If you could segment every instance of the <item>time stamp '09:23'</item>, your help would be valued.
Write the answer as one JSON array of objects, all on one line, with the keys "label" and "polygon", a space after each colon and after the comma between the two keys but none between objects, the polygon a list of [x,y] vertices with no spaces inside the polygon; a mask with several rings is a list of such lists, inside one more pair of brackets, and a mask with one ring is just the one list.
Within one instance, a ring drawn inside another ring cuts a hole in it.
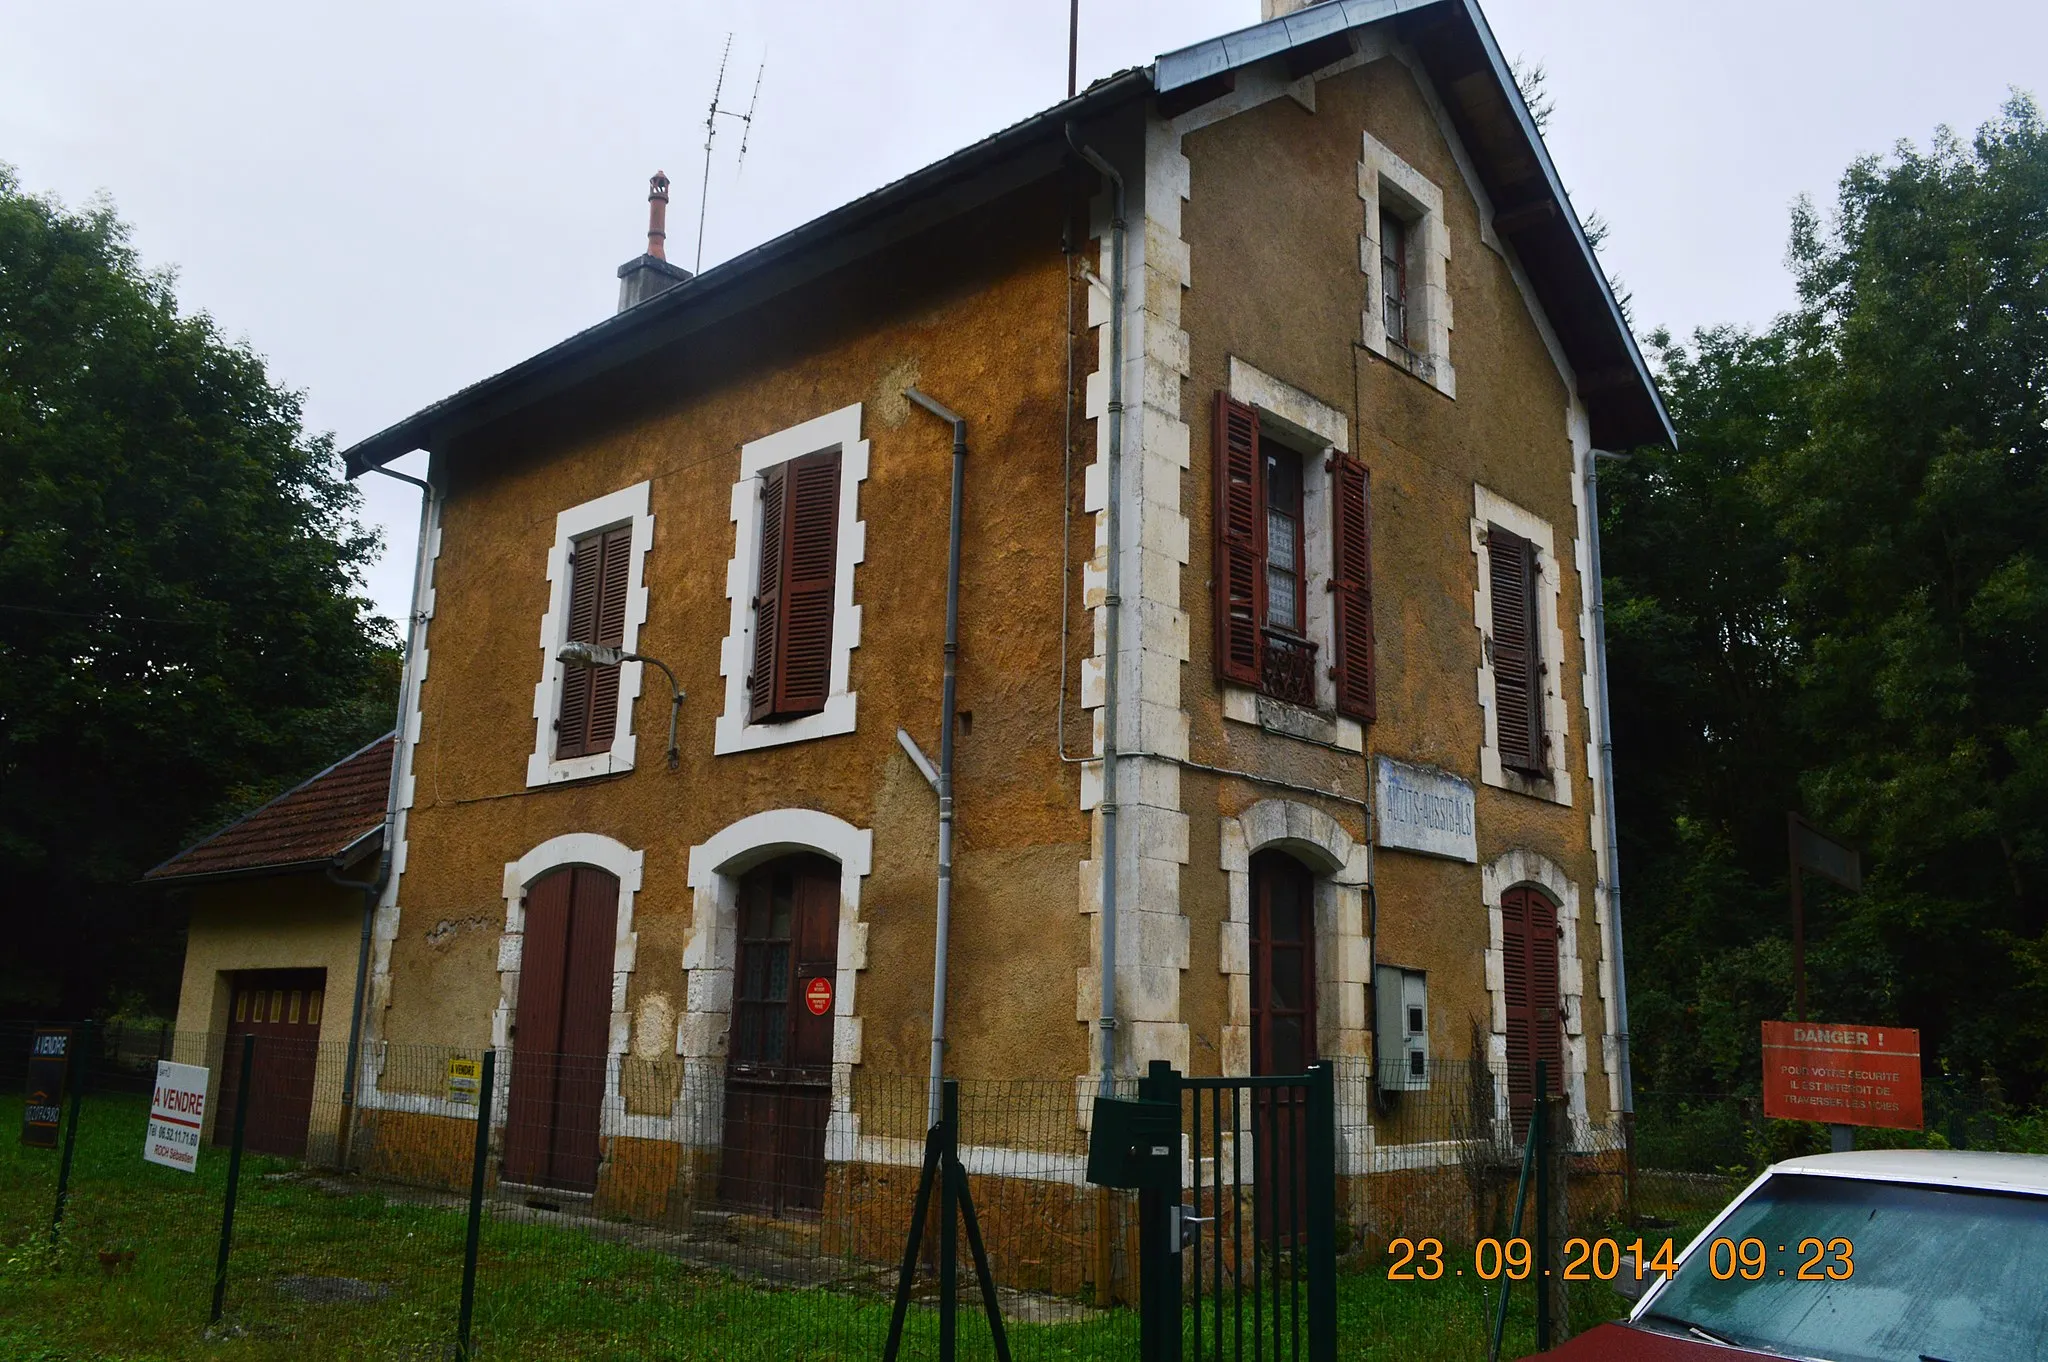
[{"label": "time stamp '09:23'", "polygon": [[[1775,1267],[1772,1248],[1753,1236],[1739,1240],[1716,1238],[1708,1246],[1708,1269],[1716,1280],[1760,1280],[1768,1275],[1805,1281],[1848,1280],[1854,1273],[1853,1243],[1845,1238],[1803,1238],[1794,1245],[1777,1245]],[[1667,1239],[1646,1259],[1643,1239],[1624,1245],[1611,1238],[1574,1238],[1565,1241],[1561,1274],[1565,1281],[1611,1281],[1628,1274],[1638,1282],[1655,1273],[1670,1278],[1677,1270],[1674,1241]],[[1517,1237],[1507,1239],[1481,1238],[1474,1247],[1471,1274],[1482,1280],[1524,1280],[1532,1274],[1533,1256],[1529,1240]],[[1444,1244],[1437,1238],[1400,1238],[1389,1242],[1388,1281],[1439,1280],[1445,1275]],[[1452,1268],[1453,1276],[1465,1276],[1465,1268]]]}]

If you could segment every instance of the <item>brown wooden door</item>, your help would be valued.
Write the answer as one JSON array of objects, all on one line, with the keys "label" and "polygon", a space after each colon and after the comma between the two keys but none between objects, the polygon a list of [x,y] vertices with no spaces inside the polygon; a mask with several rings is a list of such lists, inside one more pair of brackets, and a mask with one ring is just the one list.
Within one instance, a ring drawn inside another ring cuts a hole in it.
[{"label": "brown wooden door", "polygon": [[[1285,853],[1268,850],[1252,857],[1251,949],[1252,1071],[1255,1076],[1302,1075],[1317,1059],[1314,941],[1314,878],[1306,866]],[[1305,1223],[1306,1168],[1300,1154],[1306,1133],[1305,1087],[1255,1088],[1252,1102],[1257,1163],[1255,1181],[1261,1190],[1258,1198],[1261,1232],[1286,1236]]]},{"label": "brown wooden door", "polygon": [[528,886],[508,1102],[504,1173],[510,1181],[585,1191],[595,1190],[600,1160],[600,1113],[605,1090],[619,883],[609,872],[577,865],[552,871]]},{"label": "brown wooden door", "polygon": [[825,1131],[830,1108],[839,915],[839,867],[823,857],[793,855],[755,869],[741,881],[738,909],[739,932],[725,1098],[725,1128],[720,1197],[727,1202],[784,1215],[816,1215],[822,1207]]},{"label": "brown wooden door", "polygon": [[1503,953],[1502,982],[1505,1004],[1509,1110],[1517,1137],[1526,1130],[1535,1094],[1534,1064],[1538,1059],[1547,1062],[1547,1089],[1553,1097],[1563,1090],[1563,1022],[1560,997],[1558,943],[1560,935],[1555,904],[1539,889],[1520,885],[1502,895]]},{"label": "brown wooden door", "polygon": [[299,1159],[304,1155],[318,1065],[320,1024],[324,1006],[324,969],[240,971],[232,979],[227,1043],[222,1058],[221,1098],[214,1117],[214,1142],[224,1146],[232,1143],[244,1036],[256,1036],[245,1136],[245,1149]]}]

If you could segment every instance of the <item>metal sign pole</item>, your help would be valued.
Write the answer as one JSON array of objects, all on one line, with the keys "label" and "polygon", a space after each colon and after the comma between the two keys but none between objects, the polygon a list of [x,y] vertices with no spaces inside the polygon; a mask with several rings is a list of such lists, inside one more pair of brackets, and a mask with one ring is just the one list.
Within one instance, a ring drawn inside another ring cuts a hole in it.
[{"label": "metal sign pole", "polygon": [[1795,1018],[1802,1022],[1807,1020],[1803,902],[1798,841],[1799,819],[1797,813],[1787,812],[1789,880],[1792,922],[1792,944],[1795,999]]},{"label": "metal sign pole", "polygon": [[489,1153],[489,1137],[494,1089],[495,1049],[487,1049],[483,1055],[478,1088],[476,1128],[458,1324],[457,1356],[460,1360],[469,1358],[483,1197]]},{"label": "metal sign pole", "polygon": [[231,1248],[241,1160],[244,1147],[256,1037],[246,1033],[241,1057],[233,1133],[218,1250],[210,1322],[217,1324],[222,1318]]},{"label": "metal sign pole", "polygon": [[86,1081],[86,1071],[79,1061],[80,1056],[91,1043],[93,1023],[87,1019],[67,1041],[69,1052],[66,1057],[67,1077],[71,1087],[70,1113],[65,1129],[50,1235],[52,1249],[58,1246],[61,1226],[68,1204],[70,1171],[73,1163],[75,1144],[81,1111],[81,1100]]}]

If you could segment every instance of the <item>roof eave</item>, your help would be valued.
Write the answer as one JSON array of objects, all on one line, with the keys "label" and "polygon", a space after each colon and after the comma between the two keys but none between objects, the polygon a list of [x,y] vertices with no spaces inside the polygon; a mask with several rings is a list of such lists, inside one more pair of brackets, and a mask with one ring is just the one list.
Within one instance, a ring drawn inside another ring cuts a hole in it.
[{"label": "roof eave", "polygon": [[[922,202],[989,178],[991,169],[1046,145],[1065,155],[1062,126],[1152,91],[1149,72],[1132,69],[1100,82],[1077,95],[751,249],[633,307],[619,312],[350,446],[342,455],[350,478],[416,450],[425,449],[728,316],[811,276],[801,269],[806,255],[820,254],[837,241],[861,255],[932,224],[912,211]],[[778,270],[792,277],[777,283]],[[839,256],[826,254],[827,268]]]}]

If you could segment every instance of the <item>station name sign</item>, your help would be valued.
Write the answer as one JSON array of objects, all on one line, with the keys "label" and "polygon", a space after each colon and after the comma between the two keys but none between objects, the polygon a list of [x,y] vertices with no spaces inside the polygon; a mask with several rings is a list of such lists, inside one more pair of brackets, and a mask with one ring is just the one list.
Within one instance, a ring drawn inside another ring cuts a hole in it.
[{"label": "station name sign", "polygon": [[1405,763],[1383,756],[1377,758],[1375,799],[1380,845],[1470,863],[1477,863],[1475,793],[1471,783],[1439,770]]},{"label": "station name sign", "polygon": [[1764,1114],[1769,1117],[1845,1125],[1919,1130],[1923,1125],[1919,1035],[1916,1029],[1882,1026],[1767,1021],[1762,1024]]}]

